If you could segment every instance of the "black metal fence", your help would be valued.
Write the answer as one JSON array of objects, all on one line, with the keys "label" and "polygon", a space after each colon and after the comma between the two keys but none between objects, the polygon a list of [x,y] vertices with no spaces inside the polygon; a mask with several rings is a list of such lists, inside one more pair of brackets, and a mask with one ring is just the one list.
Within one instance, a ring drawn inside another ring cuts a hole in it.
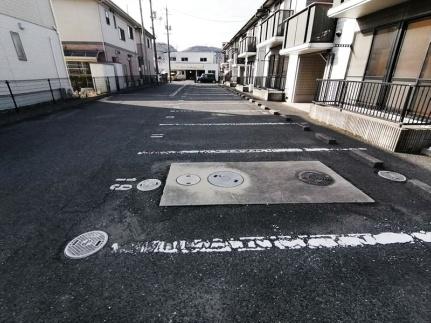
[{"label": "black metal fence", "polygon": [[136,88],[165,83],[164,79],[157,80],[157,76],[146,76],[103,77],[70,76],[70,78],[23,80],[16,80],[12,81],[6,80],[0,80],[0,110],[16,109],[27,106],[49,102],[55,102],[74,98],[95,96],[109,93],[113,93],[128,89]]},{"label": "black metal fence", "polygon": [[284,76],[265,76],[261,77],[255,77],[254,80],[254,85],[256,88],[269,89],[273,89],[283,91],[285,90],[286,82],[286,77]]},{"label": "black metal fence", "polygon": [[314,103],[335,106],[340,109],[354,112],[386,120],[403,124],[431,124],[431,84],[421,84],[417,85],[394,83],[363,81],[331,80],[317,80],[317,90],[315,94]]}]

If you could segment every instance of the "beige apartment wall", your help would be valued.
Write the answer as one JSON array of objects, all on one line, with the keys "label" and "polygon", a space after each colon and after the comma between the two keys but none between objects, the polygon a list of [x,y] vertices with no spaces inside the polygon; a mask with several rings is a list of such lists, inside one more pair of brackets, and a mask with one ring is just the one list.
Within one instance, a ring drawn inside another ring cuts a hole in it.
[{"label": "beige apartment wall", "polygon": [[0,13],[22,20],[34,23],[42,26],[51,28],[55,26],[55,22],[51,8],[50,0],[0,0]]},{"label": "beige apartment wall", "polygon": [[95,0],[53,0],[54,11],[60,35],[63,42],[103,42],[102,30],[99,15],[99,6]]}]

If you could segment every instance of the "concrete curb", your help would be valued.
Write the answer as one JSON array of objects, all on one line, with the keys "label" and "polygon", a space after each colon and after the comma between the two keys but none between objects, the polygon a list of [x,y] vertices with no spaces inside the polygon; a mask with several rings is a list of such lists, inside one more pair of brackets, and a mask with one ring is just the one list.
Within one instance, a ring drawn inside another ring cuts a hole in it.
[{"label": "concrete curb", "polygon": [[358,150],[352,150],[351,152],[350,150],[350,155],[355,159],[373,168],[380,169],[384,168],[384,162],[362,151]]},{"label": "concrete curb", "polygon": [[423,198],[431,200],[431,186],[419,180],[415,179],[411,179],[407,181],[407,186],[412,189],[413,189],[420,194]]},{"label": "concrete curb", "polygon": [[302,124],[298,124],[303,130],[304,131],[311,131],[311,126],[310,128],[309,124],[303,123]]},{"label": "concrete curb", "polygon": [[426,148],[421,151],[422,154],[426,156],[431,157],[431,146],[430,148]]},{"label": "concrete curb", "polygon": [[336,139],[321,133],[316,133],[315,135],[316,139],[317,139],[325,143],[330,145],[334,145],[338,143],[337,142]]}]

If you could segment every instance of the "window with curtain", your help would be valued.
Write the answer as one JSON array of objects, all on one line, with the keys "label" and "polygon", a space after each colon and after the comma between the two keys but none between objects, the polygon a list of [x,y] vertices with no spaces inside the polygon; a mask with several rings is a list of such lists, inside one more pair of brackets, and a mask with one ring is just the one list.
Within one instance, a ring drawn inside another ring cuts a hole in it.
[{"label": "window with curtain", "polygon": [[430,78],[429,53],[430,55],[429,49],[431,41],[431,18],[427,18],[422,20],[410,23],[407,27],[403,40],[395,70],[393,77],[394,80],[400,79],[415,80],[419,78]]},{"label": "window with curtain", "polygon": [[398,31],[398,26],[392,26],[390,27],[384,28],[376,31],[374,36],[373,43],[371,49],[365,74],[365,78],[379,80],[383,80],[387,75],[389,62],[393,51]]}]

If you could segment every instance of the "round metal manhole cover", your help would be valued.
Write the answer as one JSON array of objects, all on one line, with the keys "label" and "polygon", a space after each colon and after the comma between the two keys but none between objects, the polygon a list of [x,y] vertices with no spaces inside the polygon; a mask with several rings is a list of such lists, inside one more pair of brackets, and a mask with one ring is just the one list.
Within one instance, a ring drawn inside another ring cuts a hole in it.
[{"label": "round metal manhole cover", "polygon": [[335,182],[333,178],[329,175],[321,172],[313,171],[303,171],[298,174],[297,177],[299,180],[307,184],[319,186],[329,186]]},{"label": "round metal manhole cover", "polygon": [[378,174],[381,177],[391,181],[398,182],[406,182],[407,180],[407,178],[403,175],[402,174],[390,171],[379,171]]},{"label": "round metal manhole cover", "polygon": [[106,244],[108,240],[108,234],[102,231],[92,231],[80,235],[69,242],[66,247],[64,251],[65,256],[72,259],[80,259],[88,257],[92,255],[102,249]]},{"label": "round metal manhole cover", "polygon": [[198,184],[201,180],[201,178],[197,175],[191,174],[188,174],[180,176],[176,179],[176,181],[179,185],[188,186],[192,186]]},{"label": "round metal manhole cover", "polygon": [[208,176],[208,182],[213,185],[218,187],[227,188],[232,188],[236,187],[240,185],[244,182],[244,178],[238,173],[230,171],[220,171],[213,173]]},{"label": "round metal manhole cover", "polygon": [[148,179],[141,182],[137,185],[137,189],[144,192],[149,191],[155,190],[161,186],[161,181],[157,179]]}]

